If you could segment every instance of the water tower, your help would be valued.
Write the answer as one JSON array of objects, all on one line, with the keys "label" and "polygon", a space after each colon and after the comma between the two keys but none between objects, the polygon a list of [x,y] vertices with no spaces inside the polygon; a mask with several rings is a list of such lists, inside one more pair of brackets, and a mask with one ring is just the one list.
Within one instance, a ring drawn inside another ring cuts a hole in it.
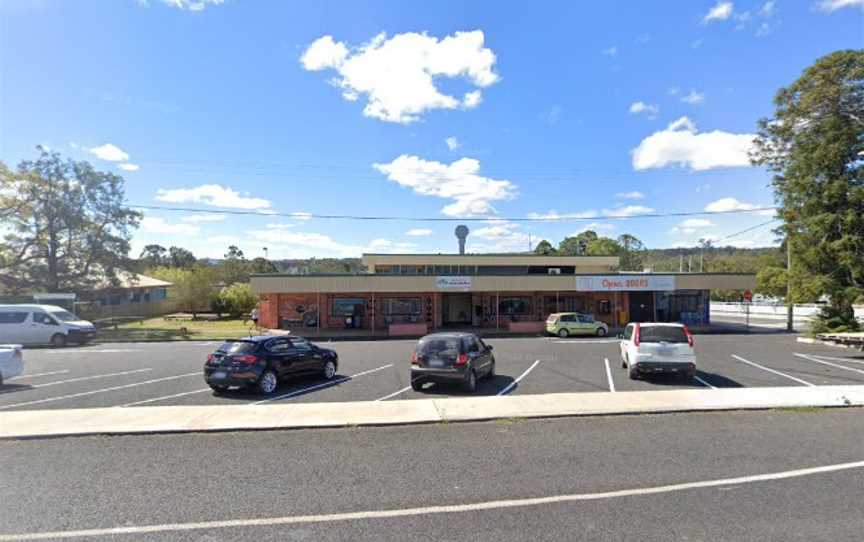
[{"label": "water tower", "polygon": [[466,239],[469,233],[468,227],[464,225],[458,225],[455,230],[455,234],[458,239],[459,245],[459,254],[464,256],[465,250],[465,245]]}]

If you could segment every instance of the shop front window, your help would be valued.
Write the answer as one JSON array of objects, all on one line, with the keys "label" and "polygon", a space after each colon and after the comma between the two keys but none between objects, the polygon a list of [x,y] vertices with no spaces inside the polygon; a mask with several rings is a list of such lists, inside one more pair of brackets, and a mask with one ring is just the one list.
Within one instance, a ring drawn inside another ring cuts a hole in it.
[{"label": "shop front window", "polygon": [[360,298],[336,298],[333,302],[333,316],[341,316],[345,317],[350,316],[359,316],[364,313],[365,301]]},{"label": "shop front window", "polygon": [[384,305],[383,310],[386,323],[417,323],[420,319],[422,303],[420,297],[406,297],[404,298],[388,298],[384,300]]},{"label": "shop front window", "polygon": [[531,311],[531,298],[527,297],[506,297],[500,299],[499,306],[499,314],[511,317],[511,319],[516,320],[524,317],[530,315]]}]

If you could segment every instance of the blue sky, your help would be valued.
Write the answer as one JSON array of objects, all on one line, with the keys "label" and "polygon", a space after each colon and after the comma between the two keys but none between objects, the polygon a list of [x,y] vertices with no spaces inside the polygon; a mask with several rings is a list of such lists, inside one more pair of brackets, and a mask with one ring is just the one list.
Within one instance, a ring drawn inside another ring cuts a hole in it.
[{"label": "blue sky", "polygon": [[[615,218],[646,213],[759,208],[772,204],[769,173],[746,165],[746,151],[758,119],[771,113],[773,94],[821,56],[839,49],[864,47],[864,0],[690,1],[649,3],[615,2],[466,3],[462,2],[271,2],[244,0],[114,0],[67,2],[60,0],[0,0],[0,158],[11,165],[35,156],[37,143],[125,176],[129,203],[260,212],[250,217],[150,210],[133,240],[134,253],[149,242],[189,247],[199,256],[220,257],[231,243],[253,257],[268,249],[270,257],[355,256],[363,252],[452,252],[454,223],[368,222],[306,218],[305,213],[491,218],[470,224],[469,249],[476,252],[523,250],[543,237],[556,242],[589,226],[604,235],[634,234],[651,247],[691,245],[701,238],[718,239],[771,218],[764,212],[689,218]],[[769,226],[723,241],[723,245],[758,246],[774,243]],[[520,223],[507,217],[569,217],[568,221]],[[299,213],[290,219],[272,213]]]}]

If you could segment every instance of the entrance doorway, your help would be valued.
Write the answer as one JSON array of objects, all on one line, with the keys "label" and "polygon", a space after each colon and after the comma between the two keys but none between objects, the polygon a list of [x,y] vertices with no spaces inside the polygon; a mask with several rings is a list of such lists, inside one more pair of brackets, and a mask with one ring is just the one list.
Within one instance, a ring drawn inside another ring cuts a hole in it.
[{"label": "entrance doorway", "polygon": [[470,293],[462,294],[442,294],[442,322],[444,326],[470,326],[472,323],[472,297]]},{"label": "entrance doorway", "polygon": [[654,292],[629,292],[629,313],[631,322],[654,322]]}]

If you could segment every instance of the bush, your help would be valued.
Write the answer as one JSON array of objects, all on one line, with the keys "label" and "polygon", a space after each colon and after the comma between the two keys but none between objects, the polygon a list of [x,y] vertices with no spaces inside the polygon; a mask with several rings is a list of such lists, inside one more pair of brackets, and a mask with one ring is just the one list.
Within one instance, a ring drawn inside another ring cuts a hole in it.
[{"label": "bush", "polygon": [[247,316],[258,303],[258,297],[253,293],[249,284],[245,283],[234,283],[222,290],[220,296],[228,313],[233,317],[238,317],[243,316],[244,322]]}]

